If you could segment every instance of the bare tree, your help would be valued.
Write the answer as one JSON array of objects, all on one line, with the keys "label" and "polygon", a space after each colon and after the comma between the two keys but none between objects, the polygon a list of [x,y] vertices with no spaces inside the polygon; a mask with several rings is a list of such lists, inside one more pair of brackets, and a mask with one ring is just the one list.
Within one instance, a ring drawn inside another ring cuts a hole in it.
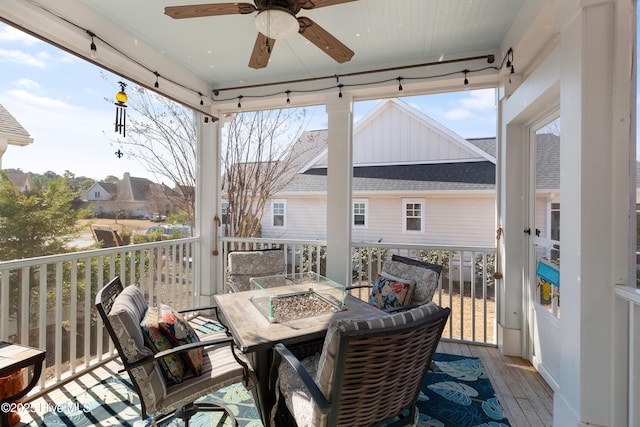
[{"label": "bare tree", "polygon": [[309,143],[314,138],[310,137],[303,142],[300,138],[305,122],[306,111],[298,109],[283,109],[237,114],[232,121],[225,126],[226,140],[223,140],[222,154],[223,172],[223,197],[228,203],[226,219],[225,235],[241,237],[259,237],[261,232],[260,223],[268,201],[287,184],[291,181],[301,166],[301,160],[311,147]]},{"label": "bare tree", "polygon": [[[193,111],[164,97],[136,85],[129,93],[128,108],[132,110],[128,116],[126,138],[121,138],[117,141],[130,149],[128,155],[135,157],[142,163],[147,170],[155,175],[158,181],[161,176],[167,179],[176,186],[184,199],[184,203],[180,203],[180,207],[185,209],[192,226],[194,222],[196,162],[196,124]],[[175,199],[168,202],[175,204]]]},{"label": "bare tree", "polygon": [[[301,166],[300,162],[313,137],[306,138],[307,144],[302,144],[299,138],[306,125],[306,109],[288,109],[239,113],[225,126],[221,153],[223,172],[223,196],[228,202],[227,226],[224,234],[242,237],[256,236],[260,234],[260,223],[267,201],[290,181]],[[136,85],[129,93],[128,107],[131,111],[127,118],[127,136],[118,140],[120,144],[129,148],[128,154],[138,159],[146,169],[159,177],[167,178],[176,185],[176,191],[185,202],[179,203],[174,194],[170,204],[184,208],[192,226],[194,222],[196,171],[196,122],[192,111],[164,97]]]}]

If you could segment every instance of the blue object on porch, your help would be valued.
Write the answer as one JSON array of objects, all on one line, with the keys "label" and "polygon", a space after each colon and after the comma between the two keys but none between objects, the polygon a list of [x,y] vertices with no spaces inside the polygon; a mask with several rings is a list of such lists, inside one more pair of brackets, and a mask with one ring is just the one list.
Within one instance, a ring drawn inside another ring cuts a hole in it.
[{"label": "blue object on porch", "polygon": [[538,263],[536,271],[536,275],[545,280],[554,286],[560,287],[560,280],[559,271],[558,267],[542,260],[541,259]]},{"label": "blue object on porch", "polygon": [[[433,358],[436,369],[427,375],[418,402],[418,408],[420,413],[418,426],[429,427],[454,427],[479,426],[504,427],[510,426],[496,397],[495,392],[481,363],[478,358],[436,353]],[[125,372],[102,381],[66,403],[58,404],[58,411],[45,413],[40,417],[36,413],[30,427],[43,426],[76,426],[113,425],[135,427],[149,426],[150,420],[140,420],[140,401]],[[262,427],[261,422],[251,394],[240,384],[234,384],[204,398],[205,401],[215,401],[232,408],[240,427]],[[191,426],[224,425],[220,422],[221,414],[200,412],[189,421]],[[180,421],[172,420],[167,426],[178,426]],[[223,424],[230,427],[228,418]]]}]

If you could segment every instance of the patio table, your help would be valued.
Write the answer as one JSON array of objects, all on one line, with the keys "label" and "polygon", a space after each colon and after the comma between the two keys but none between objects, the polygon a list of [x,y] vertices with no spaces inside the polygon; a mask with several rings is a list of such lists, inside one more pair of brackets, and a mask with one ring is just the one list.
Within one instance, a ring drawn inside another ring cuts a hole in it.
[{"label": "patio table", "polygon": [[[256,404],[264,426],[270,426],[270,412],[275,402],[275,390],[270,385],[269,376],[273,355],[273,347],[278,343],[282,343],[288,346],[302,345],[313,342],[321,343],[332,320],[376,317],[381,315],[380,310],[353,296],[345,294],[345,304],[343,310],[336,312],[278,322],[270,322],[258,308],[252,303],[251,298],[263,295],[259,289],[240,292],[215,295],[220,321],[228,327],[238,348],[248,356],[256,373],[258,383],[254,394],[257,400]],[[316,349],[319,353],[321,348]]]},{"label": "patio table", "polygon": [[[33,389],[39,378],[42,371],[43,362],[46,356],[46,351],[44,350],[22,345],[0,341],[0,377],[4,377],[18,370],[32,366],[34,368],[32,377],[28,384],[19,392],[13,395],[3,397],[0,401],[0,426],[5,427],[9,427],[9,414],[16,409],[15,403]],[[25,410],[29,410],[29,405],[24,405]]]}]

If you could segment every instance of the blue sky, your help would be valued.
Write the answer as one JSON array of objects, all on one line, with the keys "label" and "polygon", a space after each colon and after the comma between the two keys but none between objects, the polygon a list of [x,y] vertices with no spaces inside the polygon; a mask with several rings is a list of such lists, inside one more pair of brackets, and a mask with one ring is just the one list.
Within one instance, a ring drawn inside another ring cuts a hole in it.
[{"label": "blue sky", "polygon": [[[111,174],[121,178],[126,171],[133,175],[155,179],[137,160],[125,157],[119,159],[114,154],[119,147],[114,130],[115,107],[105,99],[112,99],[118,90],[118,78],[87,62],[36,39],[0,22],[0,103],[18,120],[34,139],[34,143],[26,147],[9,146],[2,159],[2,168],[19,168],[26,172],[42,173],[50,170],[62,175],[67,169],[77,176],[85,176],[100,180]],[[471,90],[461,92],[419,97],[405,98],[406,102],[465,138],[494,137],[496,109],[493,90]],[[313,115],[309,128],[317,129],[327,125],[323,106],[308,111]],[[354,113],[356,121],[375,105],[375,101],[356,103]]]}]

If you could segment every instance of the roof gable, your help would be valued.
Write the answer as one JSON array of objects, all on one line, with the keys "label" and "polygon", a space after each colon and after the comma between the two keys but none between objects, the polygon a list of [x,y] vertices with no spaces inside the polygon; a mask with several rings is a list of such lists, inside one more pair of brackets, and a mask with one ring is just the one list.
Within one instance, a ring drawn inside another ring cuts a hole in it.
[{"label": "roof gable", "polygon": [[[495,157],[466,140],[459,135],[402,101],[393,98],[380,103],[358,122],[354,129],[353,144],[353,166],[396,164],[413,164],[446,163],[477,161],[489,161],[495,164]],[[327,163],[327,149],[315,161],[312,167],[325,167]]]}]

